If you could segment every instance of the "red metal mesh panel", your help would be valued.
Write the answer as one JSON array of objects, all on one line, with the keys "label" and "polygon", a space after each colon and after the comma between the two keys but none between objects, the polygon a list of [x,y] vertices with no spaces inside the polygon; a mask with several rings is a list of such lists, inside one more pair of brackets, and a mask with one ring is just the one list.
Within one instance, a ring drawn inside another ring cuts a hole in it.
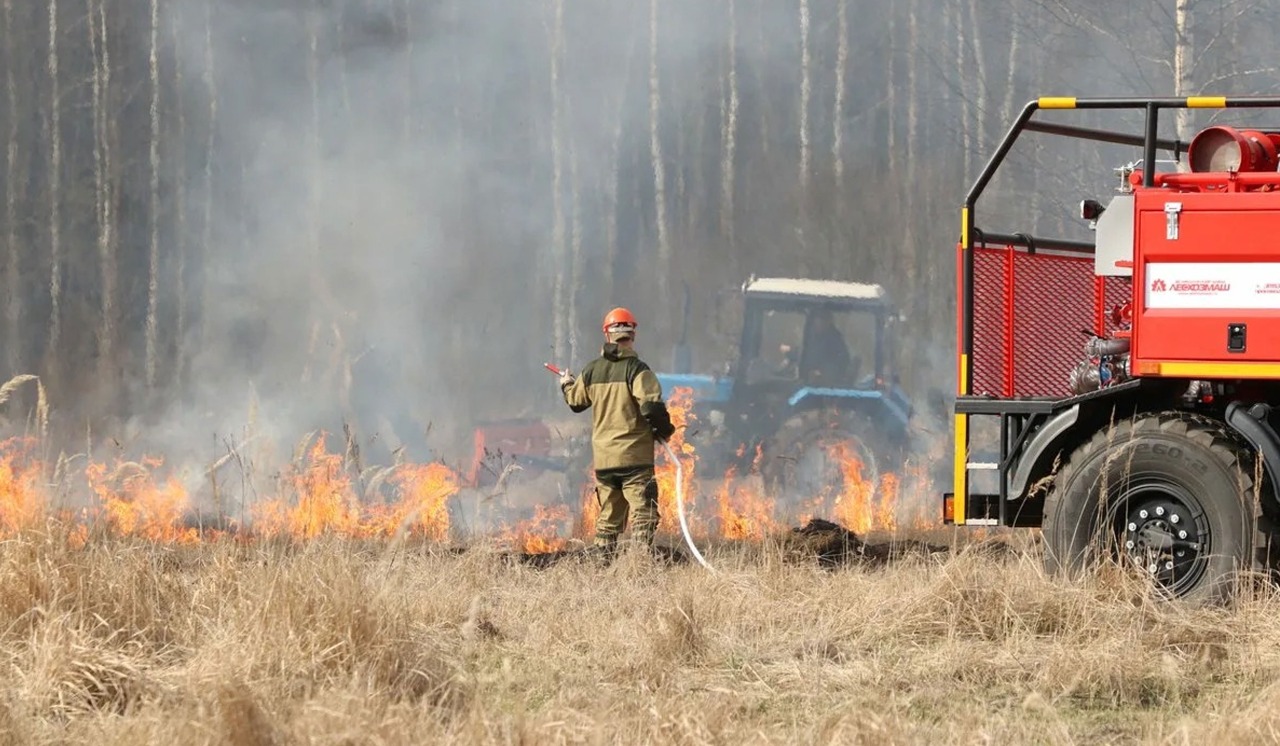
[{"label": "red metal mesh panel", "polygon": [[1006,361],[1009,355],[1009,339],[1005,309],[1006,288],[1008,284],[1006,252],[1002,250],[974,249],[974,315],[973,322],[974,334],[972,359],[973,369],[972,391],[976,394],[1005,395]]},{"label": "red metal mesh panel", "polygon": [[1070,370],[1083,358],[1083,347],[1087,338],[1083,332],[1097,328],[1097,292],[1092,259],[1013,252],[1014,268],[1014,378],[1012,396],[1070,396],[1068,385]]},{"label": "red metal mesh panel", "polygon": [[1129,278],[1095,277],[1093,257],[1066,256],[1005,248],[975,248],[974,252],[974,302],[973,393],[1006,397],[1069,396],[1068,382],[1071,369],[1082,359],[1086,330],[1108,333],[1114,330],[1105,315],[1111,307],[1130,298]]}]

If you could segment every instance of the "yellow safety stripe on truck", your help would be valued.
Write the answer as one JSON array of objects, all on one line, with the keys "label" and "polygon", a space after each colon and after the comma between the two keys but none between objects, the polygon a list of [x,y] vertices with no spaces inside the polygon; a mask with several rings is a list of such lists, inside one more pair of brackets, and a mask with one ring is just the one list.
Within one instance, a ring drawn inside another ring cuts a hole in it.
[{"label": "yellow safety stripe on truck", "polygon": [[1160,361],[1142,363],[1139,367],[1139,373],[1148,375],[1152,374],[1169,377],[1182,377],[1205,380],[1218,379],[1271,379],[1280,378],[1280,363],[1246,362],[1224,362],[1218,363],[1190,361]]},{"label": "yellow safety stripe on truck", "polygon": [[1040,109],[1074,109],[1076,106],[1077,97],[1040,97],[1037,102]]},{"label": "yellow safety stripe on truck", "polygon": [[[953,497],[953,516],[955,525],[964,525],[966,513],[968,445],[967,425],[969,415],[957,413],[955,417],[954,430]],[[959,357],[959,392],[966,395],[969,389],[968,372],[968,354],[961,353]]]},{"label": "yellow safety stripe on truck", "polygon": [[967,476],[967,414],[955,414],[954,433],[955,441],[953,485],[954,494],[953,501],[953,520],[955,525],[964,525],[966,516]]},{"label": "yellow safety stripe on truck", "polygon": [[1186,98],[1186,104],[1188,108],[1226,108],[1227,98],[1223,96],[1192,96]]}]

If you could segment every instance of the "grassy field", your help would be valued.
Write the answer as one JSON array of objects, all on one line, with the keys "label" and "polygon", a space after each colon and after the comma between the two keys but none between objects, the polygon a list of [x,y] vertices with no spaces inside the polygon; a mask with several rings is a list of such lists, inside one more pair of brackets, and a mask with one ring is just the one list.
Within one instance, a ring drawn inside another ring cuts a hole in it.
[{"label": "grassy field", "polygon": [[1280,593],[1260,589],[1231,609],[1195,609],[1149,602],[1140,583],[1111,570],[1071,585],[1042,577],[1033,547],[904,554],[890,562],[825,568],[774,543],[713,547],[707,555],[719,570],[714,575],[693,564],[669,566],[632,553],[605,567],[574,560],[537,570],[481,545],[463,551],[341,539],[243,544],[229,540],[186,546],[91,536],[86,546],[72,546],[55,531],[27,531],[0,544],[0,741],[11,743],[615,743],[930,743],[1275,742],[1280,730]]}]

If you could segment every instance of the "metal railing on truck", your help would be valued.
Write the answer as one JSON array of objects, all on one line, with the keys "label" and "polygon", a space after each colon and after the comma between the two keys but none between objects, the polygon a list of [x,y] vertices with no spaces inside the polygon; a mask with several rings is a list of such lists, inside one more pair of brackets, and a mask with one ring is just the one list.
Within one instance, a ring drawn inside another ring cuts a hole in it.
[{"label": "metal railing on truck", "polygon": [[[1248,96],[1240,97],[1194,96],[1173,98],[1097,98],[1041,97],[1026,104],[967,193],[962,209],[958,261],[958,398],[955,410],[954,493],[947,495],[944,512],[956,524],[1007,525],[1008,473],[1017,456],[1017,449],[1040,418],[1071,400],[1066,376],[1079,355],[1085,329],[1105,334],[1111,331],[1106,312],[1111,305],[1133,298],[1128,277],[1095,277],[1093,262],[1094,243],[1057,238],[984,232],[978,229],[977,202],[1021,135],[1030,132],[1142,148],[1142,185],[1154,186],[1157,152],[1168,151],[1178,160],[1189,143],[1158,136],[1160,111],[1181,109],[1280,108],[1280,97]],[[1041,110],[1131,110],[1145,113],[1145,130],[1140,134],[1034,120],[1034,115]],[[998,461],[970,462],[970,416],[989,415],[1001,417]],[[969,471],[995,471],[999,479],[997,493],[984,495],[982,516],[969,511]],[[979,296],[987,300],[979,310],[974,299]]]}]

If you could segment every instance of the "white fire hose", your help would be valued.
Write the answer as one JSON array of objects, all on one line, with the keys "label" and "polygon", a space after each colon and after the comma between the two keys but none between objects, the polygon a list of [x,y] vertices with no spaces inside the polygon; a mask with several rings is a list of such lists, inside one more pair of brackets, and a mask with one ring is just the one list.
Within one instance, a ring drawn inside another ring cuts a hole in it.
[{"label": "white fire hose", "polygon": [[684,500],[683,468],[681,461],[668,442],[661,441],[667,455],[675,468],[675,491],[678,517],[683,536],[688,547],[698,563],[712,573],[717,571],[707,562],[696,546],[691,535],[685,513]]}]

